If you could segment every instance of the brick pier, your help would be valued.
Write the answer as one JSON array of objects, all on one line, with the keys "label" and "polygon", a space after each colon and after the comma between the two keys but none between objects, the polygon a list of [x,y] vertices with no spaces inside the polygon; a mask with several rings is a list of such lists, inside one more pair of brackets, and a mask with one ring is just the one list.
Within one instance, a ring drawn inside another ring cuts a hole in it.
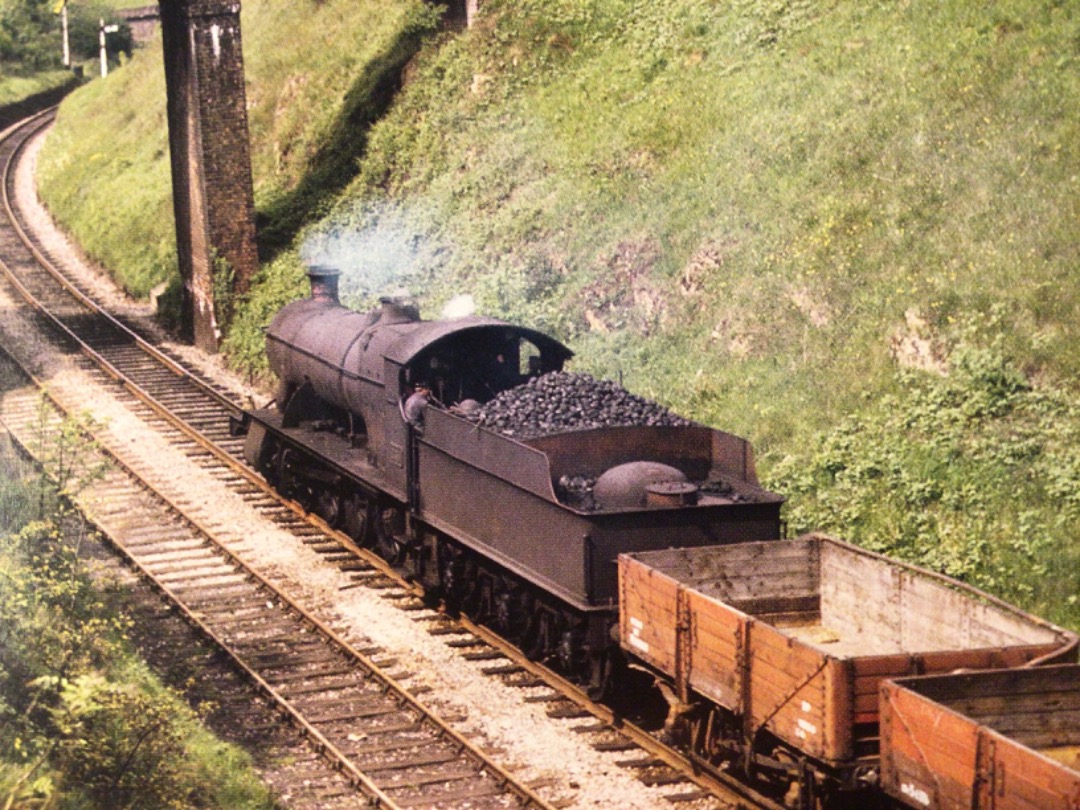
[{"label": "brick pier", "polygon": [[215,301],[215,274],[221,276],[216,289],[231,289],[232,295],[245,293],[258,267],[240,23],[240,2],[224,0],[161,0],[160,7],[168,100],[168,120],[178,257],[183,284],[183,332],[199,347],[216,352],[221,335],[220,316],[228,301]]}]

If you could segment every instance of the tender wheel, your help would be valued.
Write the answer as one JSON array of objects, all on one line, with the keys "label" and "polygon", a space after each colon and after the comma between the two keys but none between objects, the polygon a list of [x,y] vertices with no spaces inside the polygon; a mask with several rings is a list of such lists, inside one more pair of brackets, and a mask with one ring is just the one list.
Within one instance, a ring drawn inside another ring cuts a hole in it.
[{"label": "tender wheel", "polygon": [[556,646],[556,621],[554,616],[548,611],[541,609],[534,614],[528,633],[527,632],[523,649],[529,659],[537,661],[545,661],[552,655]]},{"label": "tender wheel", "polygon": [[344,498],[337,492],[329,490],[321,490],[315,500],[315,512],[333,529],[341,528],[345,522],[346,507]]},{"label": "tender wheel", "polygon": [[404,562],[407,550],[407,542],[405,536],[404,514],[398,509],[391,508],[382,510],[376,527],[375,550],[388,562],[396,567]]},{"label": "tender wheel", "polygon": [[464,555],[448,543],[441,543],[439,551],[439,556],[441,591],[446,608],[450,615],[455,616],[461,611],[464,598],[465,564]]},{"label": "tender wheel", "polygon": [[590,654],[587,660],[587,677],[584,682],[587,694],[594,700],[604,700],[609,696],[613,688],[613,674],[614,666],[611,655],[606,653]]}]

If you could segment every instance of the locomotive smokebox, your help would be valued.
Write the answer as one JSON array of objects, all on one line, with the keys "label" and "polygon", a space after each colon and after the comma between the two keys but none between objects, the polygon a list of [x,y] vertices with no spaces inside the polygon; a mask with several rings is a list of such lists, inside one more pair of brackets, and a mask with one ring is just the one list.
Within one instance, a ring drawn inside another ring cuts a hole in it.
[{"label": "locomotive smokebox", "polygon": [[333,266],[317,264],[310,264],[307,269],[307,273],[310,284],[312,300],[327,303],[339,303],[339,295],[338,290],[341,271]]}]

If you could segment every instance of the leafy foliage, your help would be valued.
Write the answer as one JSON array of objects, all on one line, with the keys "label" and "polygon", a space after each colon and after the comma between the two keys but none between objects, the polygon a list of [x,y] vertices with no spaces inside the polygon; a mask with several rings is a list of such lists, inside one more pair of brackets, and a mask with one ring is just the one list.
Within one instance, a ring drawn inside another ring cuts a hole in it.
[{"label": "leafy foliage", "polygon": [[[61,67],[62,53],[62,38],[60,18],[55,10],[56,0],[3,0],[0,4],[0,66],[5,72],[28,74]],[[99,54],[99,23],[101,19],[113,20],[111,4],[89,0],[81,0],[68,5],[68,33],[71,58],[75,62],[96,59]],[[123,23],[119,31],[108,36],[106,45],[110,61],[117,62],[121,53],[130,58],[133,46],[130,28]]]},{"label": "leafy foliage", "polygon": [[4,0],[0,5],[0,63],[5,67],[5,71],[32,72],[58,67],[61,59],[61,49],[58,18],[51,10],[52,0]]},{"label": "leafy foliage", "polygon": [[83,675],[62,685],[59,703],[52,712],[55,728],[61,739],[56,758],[68,779],[99,806],[152,810],[159,808],[184,808],[190,788],[184,781],[184,738],[172,719],[174,707],[135,687],[119,685],[95,675]]},{"label": "leafy foliage", "polygon": [[11,808],[63,806],[120,810],[128,808],[211,807],[263,808],[272,806],[266,791],[248,771],[249,763],[199,729],[192,711],[175,694],[157,684],[127,648],[126,633],[131,625],[112,592],[102,590],[86,571],[78,554],[86,538],[86,525],[71,509],[68,501],[101,472],[77,422],[66,423],[57,430],[43,417],[38,441],[44,462],[36,469],[0,453],[0,806]]}]

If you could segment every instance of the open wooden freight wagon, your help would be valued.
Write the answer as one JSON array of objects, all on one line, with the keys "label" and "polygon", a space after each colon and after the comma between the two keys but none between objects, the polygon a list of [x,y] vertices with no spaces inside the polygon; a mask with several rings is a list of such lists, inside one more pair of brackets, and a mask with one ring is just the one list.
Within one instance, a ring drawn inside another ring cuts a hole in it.
[{"label": "open wooden freight wagon", "polygon": [[1080,806],[1080,665],[1067,665],[903,679],[884,683],[881,702],[881,760],[882,788],[890,795],[912,808],[934,810],[1077,810]]},{"label": "open wooden freight wagon", "polygon": [[1077,636],[959,582],[820,535],[808,535],[791,541],[752,543],[647,552],[620,556],[620,635],[623,648],[670,683],[691,726],[691,747],[708,761],[741,760],[747,769],[812,770],[849,787],[877,780],[879,688],[884,679],[962,669],[993,669],[1075,660]]}]

